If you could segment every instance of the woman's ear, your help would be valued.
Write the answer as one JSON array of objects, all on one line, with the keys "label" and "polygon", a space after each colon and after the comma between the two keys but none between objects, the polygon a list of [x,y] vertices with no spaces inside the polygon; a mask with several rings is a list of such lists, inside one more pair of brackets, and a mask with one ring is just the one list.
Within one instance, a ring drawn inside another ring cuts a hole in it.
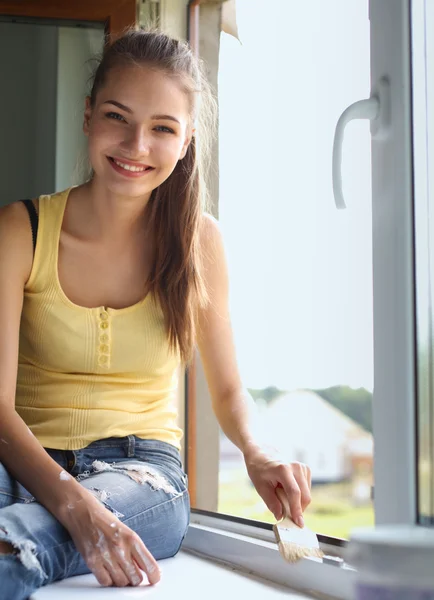
[{"label": "woman's ear", "polygon": [[87,136],[89,133],[90,122],[92,111],[92,110],[89,96],[87,96],[85,100],[84,120],[83,123],[83,131]]},{"label": "woman's ear", "polygon": [[196,129],[191,129],[190,134],[186,136],[184,144],[182,148],[179,160],[182,160],[185,156],[187,152],[187,150],[190,144],[192,139],[195,135],[196,131]]}]

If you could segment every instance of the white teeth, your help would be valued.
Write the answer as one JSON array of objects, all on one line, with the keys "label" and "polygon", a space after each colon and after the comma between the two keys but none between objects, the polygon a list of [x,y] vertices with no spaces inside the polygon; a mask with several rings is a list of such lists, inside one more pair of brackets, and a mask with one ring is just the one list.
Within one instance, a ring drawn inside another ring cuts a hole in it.
[{"label": "white teeth", "polygon": [[146,167],[138,167],[124,164],[114,159],[112,160],[119,166],[127,170],[135,172],[142,172],[146,170],[148,168]]}]

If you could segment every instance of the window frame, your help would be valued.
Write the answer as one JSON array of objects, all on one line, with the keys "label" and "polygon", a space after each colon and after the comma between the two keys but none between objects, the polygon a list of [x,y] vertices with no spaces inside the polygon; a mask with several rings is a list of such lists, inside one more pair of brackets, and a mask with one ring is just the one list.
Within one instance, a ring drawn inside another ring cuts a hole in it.
[{"label": "window frame", "polygon": [[[411,0],[369,0],[369,14],[371,25],[371,86],[374,93],[376,84],[385,73],[389,77],[392,128],[371,138],[372,158],[374,320],[374,392],[373,413],[375,450],[374,461],[375,490],[374,505],[376,525],[395,523],[412,524],[417,523],[417,410],[415,296],[414,285],[415,264],[411,74]],[[356,571],[345,563],[346,541],[320,536],[320,544],[326,555],[324,559],[303,559],[294,566],[284,562],[278,552],[270,525],[230,516],[212,513],[192,508],[191,524],[183,546],[188,551],[195,552],[294,588],[344,599],[351,598]],[[197,413],[198,402],[209,404],[209,393],[202,377],[198,376],[198,358],[186,375],[186,416]],[[189,441],[186,447],[187,472],[193,473],[195,498],[197,491],[197,447],[196,424],[187,420],[186,430]],[[190,28],[200,23],[200,1],[189,2]],[[189,395],[194,392],[194,407],[189,406]],[[192,41],[200,39],[196,28]]]},{"label": "window frame", "polygon": [[[293,564],[285,562],[280,555],[271,530],[269,537],[265,535],[258,537],[256,532],[249,530],[248,526],[243,527],[236,523],[233,531],[223,529],[213,516],[199,515],[197,511],[193,511],[190,525],[183,543],[183,550],[206,557],[220,563],[263,578],[301,592],[314,593],[316,598],[349,600],[353,598],[352,592],[357,572],[339,556],[328,554],[323,559],[313,558],[305,558]],[[322,544],[323,550],[327,550]]]},{"label": "window frame", "polygon": [[374,393],[373,408],[374,460],[374,507],[376,524],[415,524],[417,516],[417,391],[416,378],[415,275],[412,102],[411,91],[412,78],[411,63],[411,0],[370,0],[371,41],[371,81],[377,83],[386,74],[390,84],[390,113],[392,117],[389,130],[372,138],[373,266],[374,306]]},{"label": "window frame", "polygon": [[[415,197],[415,229],[418,233],[415,240],[416,305],[417,317],[417,353],[418,357],[417,372],[418,400],[417,410],[418,430],[418,491],[417,504],[419,525],[433,526],[433,480],[432,467],[434,459],[433,454],[433,433],[432,428],[434,407],[432,402],[434,377],[432,366],[433,340],[432,300],[433,296],[433,266],[430,257],[430,242],[432,238],[432,225],[430,219],[430,165],[432,161],[429,150],[432,143],[426,133],[430,122],[430,115],[428,99],[431,93],[431,84],[427,76],[429,65],[423,62],[425,56],[432,56],[432,41],[427,35],[428,26],[426,21],[428,10],[430,21],[434,15],[432,7],[423,0],[413,0],[412,9],[413,29],[423,33],[419,38],[413,37],[412,51],[413,61],[420,61],[414,68],[414,74],[412,90],[414,151],[415,163],[414,179]],[[424,427],[423,416],[428,414],[429,428]],[[424,471],[424,462],[431,468],[428,476]]]},{"label": "window frame", "polygon": [[105,32],[109,37],[108,42],[112,42],[124,29],[137,23],[137,7],[136,0],[75,0],[75,2],[56,2],[56,0],[23,0],[19,2],[12,0],[0,0],[0,16],[37,18],[63,21],[64,20],[103,23],[105,27]]}]

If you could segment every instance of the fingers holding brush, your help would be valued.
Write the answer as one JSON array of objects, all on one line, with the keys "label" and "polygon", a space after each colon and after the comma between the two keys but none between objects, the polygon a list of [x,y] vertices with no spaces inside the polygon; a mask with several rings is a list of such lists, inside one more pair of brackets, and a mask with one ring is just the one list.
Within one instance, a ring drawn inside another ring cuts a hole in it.
[{"label": "fingers holding brush", "polygon": [[293,473],[296,480],[299,486],[301,493],[301,507],[303,513],[311,502],[311,472],[310,467],[302,463],[293,463]]},{"label": "fingers holding brush", "polygon": [[304,527],[303,513],[311,501],[311,475],[309,467],[301,463],[291,463],[281,481],[279,482],[284,491],[288,501],[291,519],[300,527]]},{"label": "fingers holding brush", "polygon": [[[303,463],[297,462],[286,463],[278,454],[270,453],[259,447],[254,446],[247,449],[244,453],[244,457],[248,474],[258,493],[277,520],[281,519],[285,514],[301,527],[304,527],[303,513],[311,501],[311,472],[309,467]],[[279,488],[284,491],[289,507],[289,512],[283,504],[277,492]]]}]

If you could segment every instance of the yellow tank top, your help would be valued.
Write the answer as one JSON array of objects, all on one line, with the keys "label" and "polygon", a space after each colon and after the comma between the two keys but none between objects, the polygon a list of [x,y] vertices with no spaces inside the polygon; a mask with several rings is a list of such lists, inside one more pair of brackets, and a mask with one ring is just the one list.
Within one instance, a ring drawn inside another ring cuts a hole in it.
[{"label": "yellow tank top", "polygon": [[179,355],[170,351],[161,307],[151,293],[134,306],[121,309],[103,308],[86,308],[75,304],[67,298],[61,287],[58,276],[58,253],[60,233],[69,190],[57,194],[41,196],[39,200],[39,227],[32,271],[24,291],[24,300],[20,331],[19,358],[16,394],[16,409],[43,447],[70,450],[82,448],[96,440],[109,437],[121,437],[133,434],[145,439],[154,439],[170,443],[179,449],[183,431],[177,426],[176,396],[178,381]]}]

